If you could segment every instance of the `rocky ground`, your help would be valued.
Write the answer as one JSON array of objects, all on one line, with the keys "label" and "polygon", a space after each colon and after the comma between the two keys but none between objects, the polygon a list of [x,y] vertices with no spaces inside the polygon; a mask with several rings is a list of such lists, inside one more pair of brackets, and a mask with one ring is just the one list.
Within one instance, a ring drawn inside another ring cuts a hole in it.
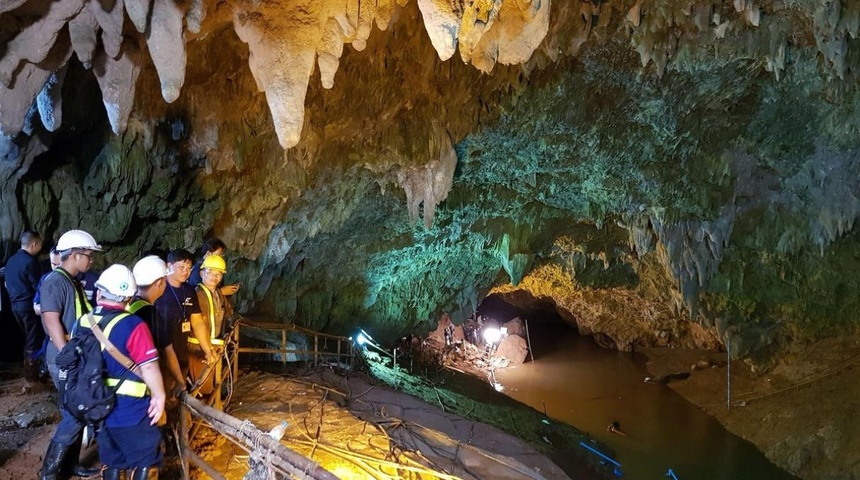
[{"label": "rocky ground", "polygon": [[789,346],[778,362],[765,372],[757,373],[742,361],[732,361],[732,408],[726,408],[726,359],[724,353],[677,349],[648,349],[645,353],[649,358],[648,369],[656,377],[681,372],[691,372],[689,379],[667,383],[670,387],[723,423],[727,429],[757,445],[771,461],[801,478],[815,479],[852,480],[860,478],[860,386],[857,380],[860,367],[860,335],[821,341],[813,344]]},{"label": "rocky ground", "polygon": [[32,480],[41,466],[42,456],[53,433],[55,424],[59,417],[54,389],[46,385],[36,386],[27,383],[22,377],[19,365],[0,364],[0,478],[11,480]]}]

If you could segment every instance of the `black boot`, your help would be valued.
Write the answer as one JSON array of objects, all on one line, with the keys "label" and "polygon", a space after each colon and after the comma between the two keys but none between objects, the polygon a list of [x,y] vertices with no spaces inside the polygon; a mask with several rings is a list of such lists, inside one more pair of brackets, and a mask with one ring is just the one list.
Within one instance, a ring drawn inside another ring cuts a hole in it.
[{"label": "black boot", "polygon": [[71,470],[73,476],[82,477],[82,478],[95,477],[101,473],[101,469],[96,467],[87,467],[78,463],[73,466]]},{"label": "black boot", "polygon": [[108,467],[106,467],[102,473],[102,480],[127,480],[126,470],[124,470]]},{"label": "black boot", "polygon": [[85,478],[94,477],[100,475],[101,471],[100,466],[90,467],[85,466],[81,462],[82,439],[79,437],[68,449],[64,465],[61,469],[61,473],[70,476]]},{"label": "black boot", "polygon": [[156,467],[137,467],[131,471],[131,477],[127,480],[158,480],[159,474],[159,469]]},{"label": "black boot", "polygon": [[62,445],[51,440],[44,458],[40,478],[40,480],[57,480],[58,475],[62,464],[68,450],[68,446]]}]

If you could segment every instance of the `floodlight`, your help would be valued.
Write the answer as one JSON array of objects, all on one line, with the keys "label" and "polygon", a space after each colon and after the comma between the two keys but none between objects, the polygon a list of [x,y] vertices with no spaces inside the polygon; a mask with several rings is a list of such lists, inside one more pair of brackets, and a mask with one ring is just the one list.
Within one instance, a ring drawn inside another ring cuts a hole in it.
[{"label": "floodlight", "polygon": [[501,336],[501,332],[497,328],[489,327],[484,329],[482,334],[485,341],[489,344],[494,344],[500,340]]}]

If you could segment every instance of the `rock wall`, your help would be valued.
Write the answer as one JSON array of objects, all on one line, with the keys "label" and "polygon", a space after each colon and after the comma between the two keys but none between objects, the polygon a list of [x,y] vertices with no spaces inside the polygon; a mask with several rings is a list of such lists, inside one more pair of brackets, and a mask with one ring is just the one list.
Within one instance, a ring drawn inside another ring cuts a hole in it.
[{"label": "rock wall", "polygon": [[550,299],[571,322],[619,349],[658,344],[716,346],[730,336],[737,356],[765,354],[785,342],[855,331],[858,185],[857,7],[836,2],[781,5],[761,2],[469,2],[220,2],[29,2],[0,3],[0,182],[2,238],[8,245],[24,227],[55,235],[71,227],[89,229],[109,247],[101,262],[130,261],[151,248],[195,248],[213,234],[228,242],[229,280],[244,284],[235,300],[240,310],[344,334],[360,325],[383,338],[423,329],[443,312],[459,323],[492,287],[514,300]]}]

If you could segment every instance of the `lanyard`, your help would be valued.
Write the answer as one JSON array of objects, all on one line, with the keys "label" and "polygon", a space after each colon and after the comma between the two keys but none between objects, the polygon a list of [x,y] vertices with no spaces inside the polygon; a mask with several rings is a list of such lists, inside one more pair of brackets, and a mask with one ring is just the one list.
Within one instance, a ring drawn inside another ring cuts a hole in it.
[{"label": "lanyard", "polygon": [[173,295],[175,300],[180,307],[182,311],[182,317],[180,321],[183,322],[187,321],[186,311],[185,307],[184,302],[180,301],[179,298],[176,293],[175,288],[168,284]]}]

